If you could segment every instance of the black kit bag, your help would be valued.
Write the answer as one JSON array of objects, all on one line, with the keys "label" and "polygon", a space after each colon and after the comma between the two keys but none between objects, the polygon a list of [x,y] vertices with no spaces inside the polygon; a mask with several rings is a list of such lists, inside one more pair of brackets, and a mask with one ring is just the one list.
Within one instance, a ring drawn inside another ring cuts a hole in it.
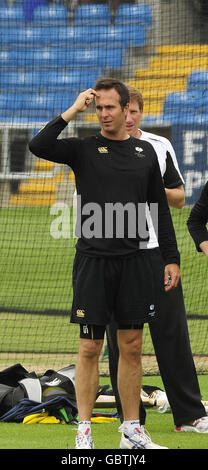
[{"label": "black kit bag", "polygon": [[54,415],[58,418],[63,418],[68,423],[72,421],[76,418],[78,412],[76,402],[74,379],[75,367],[74,365],[63,368],[58,371],[48,370],[41,376],[37,376],[35,372],[29,373],[19,363],[0,372],[0,421],[10,420],[11,416],[15,422],[15,413],[11,412],[14,408],[17,412],[16,416],[18,416],[18,406],[22,404],[25,399],[27,399],[27,406],[24,413],[29,414],[28,409],[31,403],[31,413],[36,412],[37,406],[41,404],[40,408],[48,409]]}]

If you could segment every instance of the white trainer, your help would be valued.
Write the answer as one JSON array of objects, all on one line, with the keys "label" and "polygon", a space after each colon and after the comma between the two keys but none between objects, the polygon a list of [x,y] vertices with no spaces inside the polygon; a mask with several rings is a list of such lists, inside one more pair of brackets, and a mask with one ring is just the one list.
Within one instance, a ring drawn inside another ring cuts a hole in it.
[{"label": "white trainer", "polygon": [[133,431],[131,435],[127,435],[122,425],[121,425],[119,429],[120,432],[122,432],[122,437],[120,443],[120,449],[168,449],[167,447],[156,445],[158,444],[153,443],[149,435],[147,435],[143,426],[139,427],[136,427]]},{"label": "white trainer", "polygon": [[175,428],[175,431],[178,432],[187,432],[204,433],[208,433],[208,417],[206,416],[196,420],[189,424],[183,425]]},{"label": "white trainer", "polygon": [[75,449],[94,449],[94,442],[91,436],[91,434],[89,434],[89,430],[87,429],[88,430],[84,433],[79,431],[78,433],[77,431],[75,442]]}]

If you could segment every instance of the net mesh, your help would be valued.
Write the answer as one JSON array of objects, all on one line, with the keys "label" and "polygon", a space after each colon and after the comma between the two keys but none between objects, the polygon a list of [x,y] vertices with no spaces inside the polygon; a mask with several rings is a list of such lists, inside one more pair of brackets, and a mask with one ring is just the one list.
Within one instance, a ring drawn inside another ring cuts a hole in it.
[{"label": "net mesh", "polygon": [[[0,368],[18,361],[30,369],[40,369],[61,367],[75,362],[78,346],[79,327],[69,324],[69,315],[72,299],[71,275],[76,241],[73,236],[74,175],[69,168],[38,159],[29,152],[28,141],[44,124],[70,106],[80,91],[93,86],[95,80],[102,76],[117,77],[139,88],[144,97],[144,114],[142,129],[159,134],[170,139],[175,149],[180,169],[185,179],[186,205],[182,210],[171,209],[181,256],[181,268],[184,294],[192,349],[198,372],[208,372],[207,330],[208,326],[208,265],[204,256],[196,253],[194,245],[187,231],[186,224],[191,205],[195,202],[208,178],[207,152],[208,138],[208,2],[181,0],[147,0],[130,2],[112,1],[107,2],[26,0],[0,0],[0,192],[1,218],[0,242],[1,246],[0,269],[1,274],[0,305],[1,328],[0,333]],[[92,106],[88,111],[75,119],[61,135],[82,136],[91,134],[99,129],[95,111]],[[147,326],[144,332],[143,363],[144,373],[159,373]],[[100,370],[108,373],[108,362],[104,351],[101,359]]]}]

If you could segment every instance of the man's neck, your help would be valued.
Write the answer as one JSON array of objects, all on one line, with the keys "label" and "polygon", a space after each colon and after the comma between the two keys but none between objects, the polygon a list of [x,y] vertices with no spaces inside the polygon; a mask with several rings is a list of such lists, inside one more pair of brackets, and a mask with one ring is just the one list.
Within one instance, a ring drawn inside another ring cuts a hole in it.
[{"label": "man's neck", "polygon": [[139,139],[141,137],[142,133],[140,129],[138,129],[134,136],[135,138]]},{"label": "man's neck", "polygon": [[114,140],[123,141],[121,140],[126,140],[130,138],[129,134],[125,131],[116,133],[113,133],[107,132],[102,129],[101,130],[101,135],[107,139]]}]

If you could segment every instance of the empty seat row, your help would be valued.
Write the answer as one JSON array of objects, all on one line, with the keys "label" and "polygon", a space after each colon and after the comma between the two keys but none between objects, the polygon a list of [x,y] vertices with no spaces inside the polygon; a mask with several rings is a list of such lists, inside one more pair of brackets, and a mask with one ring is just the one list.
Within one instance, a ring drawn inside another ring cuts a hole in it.
[{"label": "empty seat row", "polygon": [[37,110],[42,111],[46,111],[51,112],[51,109],[55,111],[60,112],[66,109],[73,104],[76,98],[77,93],[66,91],[61,93],[55,92],[48,92],[44,94],[38,93],[30,93],[24,92],[16,93],[14,92],[0,93],[0,110],[8,110],[11,115],[11,111],[15,112],[23,110],[31,110],[35,111]]},{"label": "empty seat row", "polygon": [[185,112],[207,112],[208,106],[208,89],[205,93],[199,90],[194,90],[192,91],[188,91],[180,93],[172,93],[166,96],[164,104],[164,112],[174,112],[178,111]]},{"label": "empty seat row", "polygon": [[162,121],[165,123],[169,123],[171,125],[188,125],[192,126],[201,125],[207,126],[208,124],[208,113],[198,113],[194,112],[190,113],[181,112],[179,113],[164,113],[162,117]]},{"label": "empty seat row", "polygon": [[9,74],[5,71],[1,73],[0,80],[0,89],[4,90],[9,87],[14,90],[28,90],[33,91],[48,90],[59,90],[80,91],[92,87],[99,76],[99,70],[84,70],[80,69],[73,69],[67,72],[63,72],[58,70],[50,70],[52,71],[44,70],[36,71],[10,72]]},{"label": "empty seat row", "polygon": [[191,74],[189,75],[187,84],[187,88],[188,90],[192,90],[197,89],[203,91],[208,89],[208,70],[203,70],[205,71],[199,70],[193,70]]},{"label": "empty seat row", "polygon": [[163,117],[164,121],[170,121],[172,124],[177,123],[187,123],[187,124],[195,122],[208,123],[208,88],[204,90],[197,89],[188,90],[184,92],[180,93],[172,93],[166,96],[164,103],[163,112]]},{"label": "empty seat row", "polygon": [[[59,22],[63,24],[68,22],[69,11],[63,4],[51,5],[39,5],[35,7],[32,1],[30,6],[30,4],[24,6],[16,5],[10,7],[2,6],[0,9],[0,21],[13,23],[18,22],[23,22],[28,19],[38,23],[47,24],[52,22],[56,24]],[[78,5],[75,11],[73,21],[75,25],[84,24],[110,25],[112,21],[112,15],[109,6],[105,4],[90,4],[88,5]],[[150,26],[152,22],[151,6],[147,5],[133,5],[127,3],[119,6],[115,15],[114,22],[116,24],[137,24],[142,23]]]},{"label": "empty seat row", "polygon": [[145,25],[130,26],[126,25],[114,26],[85,26],[87,25],[74,27],[70,26],[60,27],[57,26],[45,27],[40,26],[36,27],[10,28],[6,27],[0,29],[0,44],[4,47],[11,45],[18,47],[22,46],[27,47],[33,45],[47,45],[60,44],[63,46],[92,44],[93,46],[99,44],[104,44],[108,47],[120,44],[128,48],[131,43],[134,46],[145,46],[147,39],[147,35]]},{"label": "empty seat row", "polygon": [[0,64],[2,69],[9,67],[15,72],[16,67],[17,68],[31,67],[35,69],[41,67],[53,67],[53,74],[54,72],[54,68],[61,67],[78,67],[82,68],[85,67],[90,68],[94,67],[99,68],[121,68],[124,63],[125,57],[125,49],[121,47],[119,48],[112,48],[104,49],[100,47],[93,48],[69,48],[67,49],[54,47],[49,49],[35,50],[20,51],[18,50],[4,51],[0,52]]}]

